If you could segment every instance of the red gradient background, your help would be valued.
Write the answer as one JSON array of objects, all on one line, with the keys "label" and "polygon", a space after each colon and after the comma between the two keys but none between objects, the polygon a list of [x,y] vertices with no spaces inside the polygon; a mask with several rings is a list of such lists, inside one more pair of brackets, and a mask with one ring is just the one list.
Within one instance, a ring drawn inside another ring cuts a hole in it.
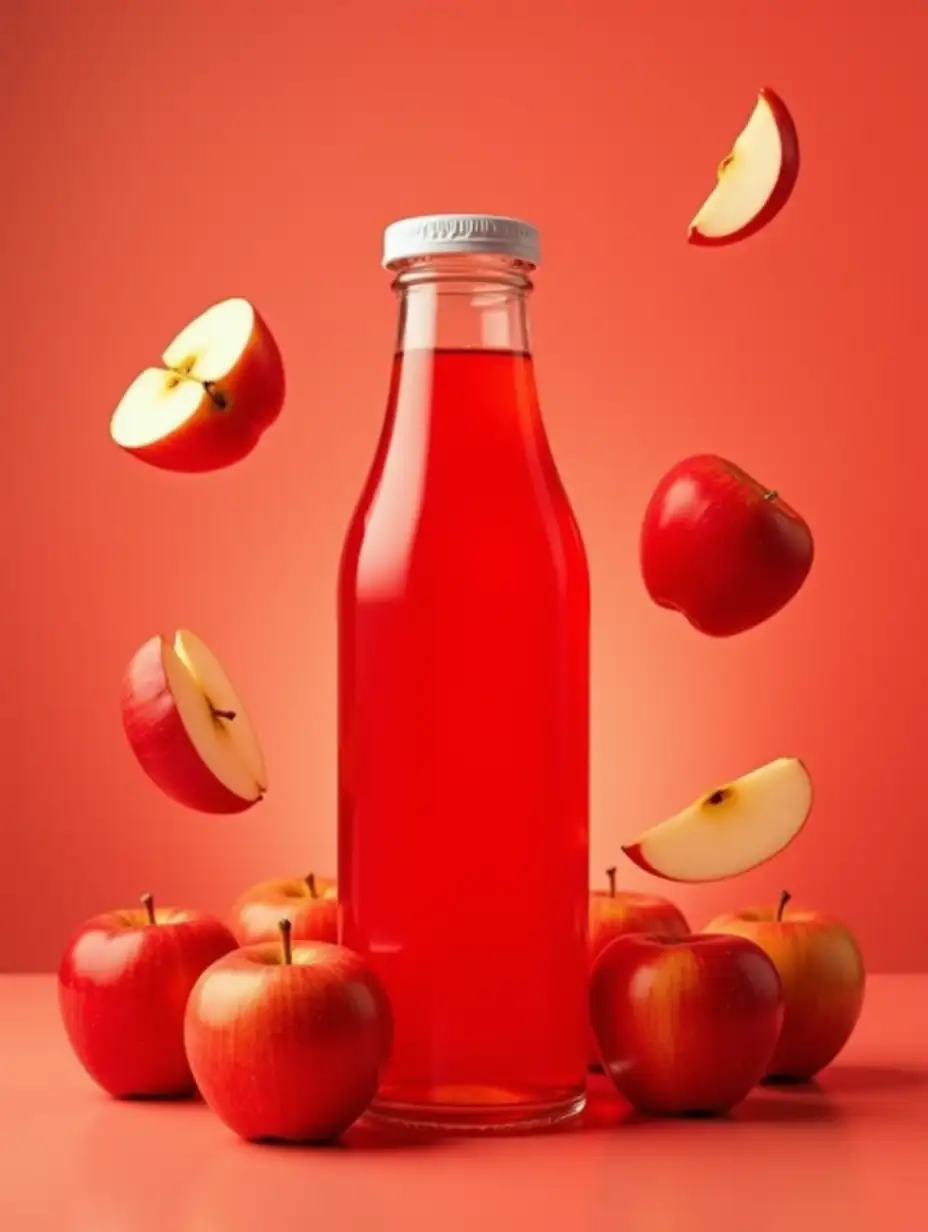
[{"label": "red gradient background", "polygon": [[[30,0],[0,12],[4,394],[2,710],[5,785],[0,836],[0,970],[51,969],[69,930],[86,916],[153,891],[159,901],[225,911],[246,883],[276,874],[335,868],[335,571],[342,535],[376,441],[388,378],[395,310],[379,260],[382,225],[407,213],[466,208],[526,215],[541,227],[545,252],[535,303],[535,337],[546,422],[587,541],[594,584],[592,786],[593,872],[619,858],[619,842],[715,783],[784,753],[804,756],[818,783],[817,811],[805,832],[782,858],[734,883],[680,890],[675,896],[695,923],[790,887],[798,902],[838,913],[856,927],[873,970],[928,970],[920,926],[928,843],[924,798],[928,518],[923,344],[928,183],[922,172],[928,8],[921,0],[749,6],[738,0],[606,3],[398,0],[306,5],[164,0],[156,5]],[[819,553],[804,593],[773,623],[735,640],[713,643],[649,604],[637,572],[637,523],[654,481],[679,457],[703,449],[725,453],[781,492],[811,520]],[[277,333],[288,364],[290,394],[282,418],[247,464],[214,477],[176,477],[145,468],[110,445],[107,419],[124,386],[189,318],[218,297],[251,296]],[[121,733],[117,688],[126,661],[145,637],[181,624],[194,628],[228,664],[261,731],[272,782],[267,801],[240,820],[189,815],[157,794],[135,765]],[[724,252],[687,247],[685,229],[763,83],[784,94],[798,121],[805,165],[794,200],[766,233]],[[620,884],[660,891],[659,884],[623,863]]]}]

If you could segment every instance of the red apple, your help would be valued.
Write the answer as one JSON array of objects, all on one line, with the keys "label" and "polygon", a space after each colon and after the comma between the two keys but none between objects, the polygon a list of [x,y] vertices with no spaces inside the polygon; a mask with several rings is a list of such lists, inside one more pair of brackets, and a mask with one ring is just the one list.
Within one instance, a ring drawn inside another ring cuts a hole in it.
[{"label": "red apple", "polygon": [[640,561],[645,586],[652,600],[662,607],[681,612],[698,631],[720,638],[744,632],[773,616],[796,595],[811,570],[814,551],[812,534],[806,522],[773,490],[758,482],[735,464],[713,455],[699,455],[682,460],[661,479],[646,508],[640,538]]},{"label": "red apple", "polygon": [[134,656],[125,674],[122,690],[123,723],[127,738],[143,770],[164,793],[179,803],[206,813],[239,813],[261,799],[267,787],[267,776],[261,748],[242,702],[217,660],[202,642],[190,632],[182,629],[169,638],[158,635],[146,642]]},{"label": "red apple", "polygon": [[105,1091],[116,1097],[190,1095],[194,1090],[194,1081],[184,1051],[184,1016],[188,997],[202,971],[235,948],[233,935],[219,920],[196,911],[154,907],[150,894],[143,897],[140,909],[117,910],[88,920],[69,942],[60,964],[58,975],[59,1005],[68,1039],[87,1072]]},{"label": "red apple", "polygon": [[676,882],[707,882],[734,877],[761,865],[783,851],[799,834],[811,813],[813,801],[813,782],[802,760],[795,758],[779,758],[726,784],[711,788],[679,813],[647,829],[621,850],[637,865],[653,875]]},{"label": "red apple", "polygon": [[[617,937],[639,932],[671,939],[675,939],[689,934],[690,928],[681,911],[668,899],[654,895],[616,889],[616,867],[606,869],[609,889],[591,891],[589,907],[589,939],[591,968],[604,948]],[[590,1068],[601,1068],[596,1043],[592,1038],[590,1053]]]},{"label": "red apple", "polygon": [[774,964],[758,946],[742,938],[693,935],[673,941],[637,934],[616,939],[602,952],[593,969],[590,994],[591,1015],[604,1066],[618,1091],[640,1112],[663,1115],[725,1113],[738,1104],[761,1079],[775,1049],[783,1017],[782,989]]},{"label": "red apple", "polygon": [[234,905],[230,922],[232,930],[241,946],[272,940],[279,936],[280,919],[290,919],[293,941],[312,940],[336,943],[338,939],[338,918],[337,887],[334,880],[317,877],[311,873],[304,877],[284,878],[263,881],[246,890]]},{"label": "red apple", "polygon": [[800,164],[798,135],[795,124],[785,103],[771,88],[762,88],[751,116],[717,171],[717,184],[690,224],[688,238],[691,243],[703,246],[725,245],[748,237],[767,225],[781,210],[791,195],[797,181]]},{"label": "red apple", "polygon": [[255,448],[263,433],[277,418],[284,402],[285,380],[282,356],[269,328],[249,300],[235,298],[215,304],[183,329],[166,348],[162,357],[164,368],[146,368],[127,389],[111,419],[110,432],[114,441],[133,456],[160,468],[184,472],[214,471],[239,461]]},{"label": "red apple", "polygon": [[188,1002],[185,1031],[187,1054],[196,1082],[205,1100],[229,1128],[247,1140],[325,1141],[337,1137],[367,1109],[375,1094],[392,1045],[392,1016],[387,996],[377,977],[359,956],[346,948],[318,941],[291,943],[289,919],[280,923],[281,941],[242,948],[220,960],[202,974]]},{"label": "red apple", "polygon": [[777,908],[758,908],[721,916],[709,923],[704,932],[745,937],[761,947],[776,965],[784,989],[785,1011],[781,1036],[767,1069],[767,1081],[807,1081],[835,1059],[848,1040],[859,1018],[864,998],[865,972],[860,948],[849,929],[839,921],[818,912],[785,908],[791,896],[784,892]]}]

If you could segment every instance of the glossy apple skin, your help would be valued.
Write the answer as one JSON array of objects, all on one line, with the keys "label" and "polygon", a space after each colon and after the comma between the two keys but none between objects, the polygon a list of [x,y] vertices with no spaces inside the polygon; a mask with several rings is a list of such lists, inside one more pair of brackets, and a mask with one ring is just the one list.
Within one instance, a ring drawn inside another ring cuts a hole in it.
[{"label": "glossy apple skin", "polygon": [[115,1098],[191,1095],[196,1087],[184,1050],[184,1021],[187,999],[201,973],[215,961],[236,948],[233,935],[217,918],[191,911],[159,907],[153,926],[141,908],[105,913],[88,920],[72,937],[61,959],[58,974],[59,1008],[69,1043],[93,1081]]},{"label": "glossy apple skin", "polygon": [[786,909],[778,922],[773,908],[759,908],[717,917],[703,930],[708,933],[746,937],[762,948],[777,968],[784,991],[785,1012],[781,1035],[765,1075],[768,1081],[808,1081],[833,1061],[849,1039],[861,1013],[865,990],[865,969],[860,947],[848,928],[839,921],[814,911]]},{"label": "glossy apple skin", "polygon": [[185,1030],[187,1055],[198,1086],[208,1105],[232,1131],[247,1140],[324,1141],[334,1139],[364,1113],[375,1096],[392,1044],[392,1016],[387,995],[376,976],[358,955],[344,948],[321,942],[298,942],[293,945],[293,964],[282,963],[279,942],[251,946],[227,955],[202,974],[189,1000]]},{"label": "glossy apple skin", "polygon": [[206,766],[187,732],[173,698],[164,666],[164,638],[156,634],[137,651],[125,672],[121,690],[122,721],[127,739],[141,767],[158,788],[176,802],[200,812],[215,814],[237,814],[246,810],[258,801],[244,799],[228,789]]},{"label": "glossy apple skin", "polygon": [[254,323],[250,339],[238,361],[225,377],[211,385],[211,392],[204,388],[204,397],[197,412],[174,432],[157,441],[138,447],[122,447],[129,453],[152,466],[176,472],[199,473],[224,469],[242,460],[254,450],[264,433],[278,419],[285,400],[286,384],[283,361],[278,345],[266,323],[253,307]]},{"label": "glossy apple skin", "polygon": [[737,465],[715,455],[699,455],[682,460],[660,480],[645,510],[640,539],[640,563],[645,586],[652,600],[660,606],[681,612],[697,630],[712,637],[726,637],[745,632],[773,616],[797,594],[810,572],[814,554],[813,536],[806,522],[775,493],[770,492]]},{"label": "glossy apple skin", "polygon": [[[591,893],[589,907],[589,938],[591,970],[603,949],[617,937],[635,933],[640,933],[672,939],[682,938],[692,931],[681,911],[669,900],[660,896],[628,891],[617,890],[613,893],[607,890],[598,890]],[[599,1070],[601,1066],[595,1035],[591,1034],[589,1068]]]},{"label": "glossy apple skin", "polygon": [[779,174],[773,190],[761,210],[743,226],[736,231],[723,236],[707,236],[692,227],[688,235],[688,242],[699,247],[715,247],[726,246],[750,237],[768,225],[783,208],[794,190],[800,170],[800,154],[798,134],[794,119],[782,98],[771,87],[763,87],[759,92],[770,108],[776,122],[781,144],[781,164]]},{"label": "glossy apple skin", "polygon": [[315,897],[311,892],[306,877],[268,879],[247,889],[234,904],[230,919],[230,926],[240,946],[276,940],[279,935],[279,922],[285,918],[290,920],[293,940],[323,941],[335,944],[338,939],[338,915],[337,888],[334,880],[320,877],[314,878]]},{"label": "glossy apple skin", "polygon": [[691,935],[674,943],[637,934],[616,939],[601,953],[593,969],[590,994],[591,1015],[605,1069],[617,1089],[637,1111],[653,1115],[724,1114],[739,1104],[762,1078],[775,1049],[783,1018],[782,988],[775,966],[761,949],[744,938]]}]

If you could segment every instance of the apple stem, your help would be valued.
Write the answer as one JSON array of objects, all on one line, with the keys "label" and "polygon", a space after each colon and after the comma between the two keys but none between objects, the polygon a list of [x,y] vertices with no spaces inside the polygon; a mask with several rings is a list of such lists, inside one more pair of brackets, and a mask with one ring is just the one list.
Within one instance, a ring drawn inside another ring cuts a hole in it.
[{"label": "apple stem", "polygon": [[146,893],[142,895],[140,900],[146,912],[149,925],[153,925],[157,924],[152,893]]},{"label": "apple stem", "polygon": [[314,899],[318,897],[318,892],[314,873],[306,874],[305,881],[309,890],[310,896]]},{"label": "apple stem", "polygon": [[606,870],[606,874],[609,884],[609,896],[614,897],[616,893],[616,877],[617,869],[614,865]]},{"label": "apple stem", "polygon": [[763,499],[768,502],[772,502],[779,498],[779,492],[776,490],[769,490],[764,493]]},{"label": "apple stem", "polygon": [[788,903],[792,897],[790,893],[784,890],[780,896],[776,917],[777,922],[782,921],[784,911]]},{"label": "apple stem", "polygon": [[230,710],[218,709],[212,706],[210,706],[212,717],[215,718],[219,718],[231,721],[236,718],[236,712]]},{"label": "apple stem", "polygon": [[279,921],[278,926],[281,935],[283,960],[284,965],[292,965],[292,924],[290,919],[284,918]]}]

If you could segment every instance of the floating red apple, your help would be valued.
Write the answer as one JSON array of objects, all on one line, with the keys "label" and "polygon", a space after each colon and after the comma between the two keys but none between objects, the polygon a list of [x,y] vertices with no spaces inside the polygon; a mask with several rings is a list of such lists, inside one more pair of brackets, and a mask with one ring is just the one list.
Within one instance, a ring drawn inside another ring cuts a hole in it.
[{"label": "floating red apple", "polygon": [[673,942],[637,934],[616,939],[602,952],[593,969],[590,994],[591,1016],[604,1066],[618,1091],[640,1112],[660,1115],[725,1113],[742,1101],[763,1076],[775,1049],[783,1017],[782,992],[775,965],[756,944],[739,937],[690,936]]},{"label": "floating red apple", "polygon": [[230,924],[241,946],[272,940],[279,936],[280,919],[290,919],[293,941],[314,940],[336,943],[338,938],[338,917],[337,888],[334,880],[310,873],[304,877],[282,878],[267,880],[254,885],[241,895],[233,908]]},{"label": "floating red apple", "polygon": [[736,935],[750,939],[765,951],[777,967],[784,990],[785,1007],[784,1022],[776,1050],[767,1067],[768,1081],[807,1081],[835,1059],[852,1034],[862,1008],[865,985],[865,967],[859,946],[847,926],[821,912],[786,908],[791,896],[784,892],[777,908],[756,908],[718,917],[705,928],[706,933]]},{"label": "floating red apple", "polygon": [[739,875],[765,863],[787,847],[800,832],[811,812],[813,800],[812,780],[802,760],[782,757],[728,783],[711,789],[682,811],[643,832],[636,840],[621,849],[638,866],[658,877],[677,882],[709,882]]},{"label": "floating red apple", "polygon": [[280,351],[268,327],[249,300],[234,297],[214,305],[183,329],[162,353],[163,367],[145,369],[127,389],[111,419],[111,438],[130,454],[156,467],[183,472],[213,471],[231,465],[248,455],[280,414],[285,396],[285,375]]},{"label": "floating red apple", "polygon": [[229,1128],[247,1140],[323,1141],[337,1137],[365,1111],[373,1099],[392,1044],[392,1017],[387,996],[378,979],[359,956],[346,948],[322,942],[291,942],[289,919],[283,919],[278,942],[251,946],[231,953],[204,972],[189,998],[184,1036],[190,1065],[203,1098]]},{"label": "floating red apple", "polygon": [[744,632],[773,616],[796,595],[811,570],[814,551],[812,534],[804,519],[779,496],[732,463],[715,455],[699,455],[678,463],[661,479],[646,508],[640,536],[640,561],[645,587],[655,604],[682,613],[697,630],[721,638]]},{"label": "floating red apple", "polygon": [[140,908],[114,911],[91,918],[79,929],[66,948],[58,972],[59,1005],[68,1039],[88,1074],[106,1091],[114,1097],[191,1095],[195,1083],[184,1050],[184,1021],[187,999],[201,973],[215,961],[236,948],[231,932],[217,919],[195,911],[155,907],[150,895],[145,895]]},{"label": "floating red apple", "polygon": [[717,184],[690,224],[688,238],[691,243],[703,246],[715,246],[729,244],[754,234],[769,223],[781,210],[791,195],[797,181],[800,165],[799,142],[795,123],[784,101],[771,88],[762,88],[749,120],[718,168]]},{"label": "floating red apple", "polygon": [[190,632],[182,629],[169,638],[158,635],[145,643],[131,660],[123,681],[122,708],[125,733],[140,764],[155,784],[175,801],[205,813],[239,813],[261,799],[267,788],[267,776],[261,748],[242,702],[219,663],[202,641]]}]

